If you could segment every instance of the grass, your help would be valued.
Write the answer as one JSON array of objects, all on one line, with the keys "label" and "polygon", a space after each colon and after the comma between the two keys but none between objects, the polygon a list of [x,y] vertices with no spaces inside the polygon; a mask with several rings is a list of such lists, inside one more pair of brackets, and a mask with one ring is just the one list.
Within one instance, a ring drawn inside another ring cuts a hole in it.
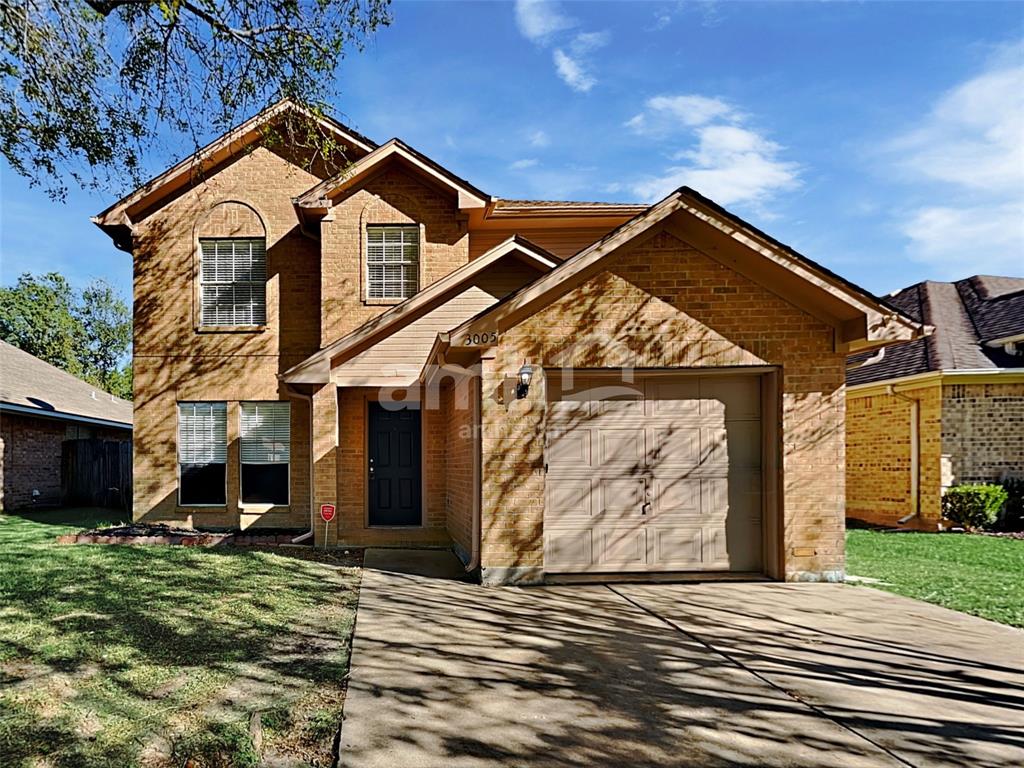
[{"label": "grass", "polygon": [[847,535],[847,571],[853,575],[880,579],[883,583],[872,585],[882,589],[1016,627],[1024,627],[1024,541],[989,536],[947,533],[929,533],[889,532],[870,530],[848,530]]},{"label": "grass", "polygon": [[266,756],[310,766],[330,765],[334,735],[339,728],[360,574],[353,560],[313,552],[215,549],[54,544],[55,536],[82,527],[118,521],[107,511],[82,510],[17,516],[0,514],[0,767],[107,768],[181,766],[239,768],[260,762],[248,733],[252,713],[260,712]]}]

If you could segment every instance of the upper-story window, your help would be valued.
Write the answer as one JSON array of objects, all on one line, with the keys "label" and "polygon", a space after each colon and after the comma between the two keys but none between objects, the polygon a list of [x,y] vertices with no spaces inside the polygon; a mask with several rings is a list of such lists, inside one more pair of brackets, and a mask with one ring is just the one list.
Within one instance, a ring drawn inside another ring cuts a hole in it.
[{"label": "upper-story window", "polygon": [[418,291],[419,256],[419,226],[372,225],[367,227],[366,267],[367,299],[406,299]]},{"label": "upper-story window", "polygon": [[200,238],[201,256],[201,316],[200,321],[202,326],[263,326],[266,322],[266,247],[264,238]]}]

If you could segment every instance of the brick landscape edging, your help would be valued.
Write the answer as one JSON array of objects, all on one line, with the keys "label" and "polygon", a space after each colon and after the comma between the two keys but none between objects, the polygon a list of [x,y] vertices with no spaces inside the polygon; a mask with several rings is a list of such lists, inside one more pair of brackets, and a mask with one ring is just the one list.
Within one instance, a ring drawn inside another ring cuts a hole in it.
[{"label": "brick landscape edging", "polygon": [[241,535],[230,533],[218,534],[198,533],[194,535],[107,535],[93,533],[63,534],[57,538],[57,544],[99,544],[186,546],[207,548],[218,546],[275,546],[291,544],[295,536],[287,534],[273,535]]}]

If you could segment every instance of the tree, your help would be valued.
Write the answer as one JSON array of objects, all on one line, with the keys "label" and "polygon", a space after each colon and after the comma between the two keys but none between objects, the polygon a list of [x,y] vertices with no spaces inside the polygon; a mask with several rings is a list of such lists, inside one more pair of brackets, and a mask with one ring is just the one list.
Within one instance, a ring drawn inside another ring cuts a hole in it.
[{"label": "tree", "polygon": [[284,129],[291,144],[307,148],[310,163],[322,160],[339,164],[333,155],[344,152],[316,124],[334,87],[336,70],[348,49],[361,50],[378,26],[390,24],[389,0],[0,0],[0,150],[13,169],[58,198],[66,194],[65,176],[89,188],[141,183],[142,156],[163,132],[183,137],[193,152],[211,132],[220,133],[279,98],[288,97],[307,109],[309,115],[289,114]]},{"label": "tree", "polygon": [[130,400],[132,396],[132,371],[130,361],[125,362],[131,343],[131,315],[128,307],[109,284],[99,280],[93,282],[80,292],[75,292],[66,278],[58,273],[49,273],[38,277],[27,273],[20,276],[14,287],[0,287],[0,338],[25,351],[113,394]]},{"label": "tree", "polygon": [[130,347],[132,330],[130,310],[127,305],[105,281],[97,280],[88,285],[82,292],[75,314],[83,330],[84,344],[79,351],[78,357],[89,380],[115,395],[131,399],[131,367],[126,373],[118,367]]}]

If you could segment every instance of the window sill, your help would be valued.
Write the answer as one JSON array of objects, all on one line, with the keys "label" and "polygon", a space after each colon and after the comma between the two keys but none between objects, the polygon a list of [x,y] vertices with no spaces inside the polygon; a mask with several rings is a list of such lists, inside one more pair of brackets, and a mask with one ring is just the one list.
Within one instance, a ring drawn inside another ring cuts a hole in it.
[{"label": "window sill", "polygon": [[240,512],[245,513],[263,513],[276,510],[285,510],[290,509],[290,504],[255,504],[257,503],[244,504],[240,503],[238,506]]},{"label": "window sill", "polygon": [[206,511],[227,510],[227,504],[196,504],[186,505],[178,504],[176,507],[176,511],[185,512],[192,510]]},{"label": "window sill", "polygon": [[364,298],[363,301],[364,305],[371,306],[383,306],[396,305],[408,300],[405,298]]},{"label": "window sill", "polygon": [[200,334],[258,334],[267,331],[267,325],[258,325],[256,326],[196,326],[195,331]]}]

